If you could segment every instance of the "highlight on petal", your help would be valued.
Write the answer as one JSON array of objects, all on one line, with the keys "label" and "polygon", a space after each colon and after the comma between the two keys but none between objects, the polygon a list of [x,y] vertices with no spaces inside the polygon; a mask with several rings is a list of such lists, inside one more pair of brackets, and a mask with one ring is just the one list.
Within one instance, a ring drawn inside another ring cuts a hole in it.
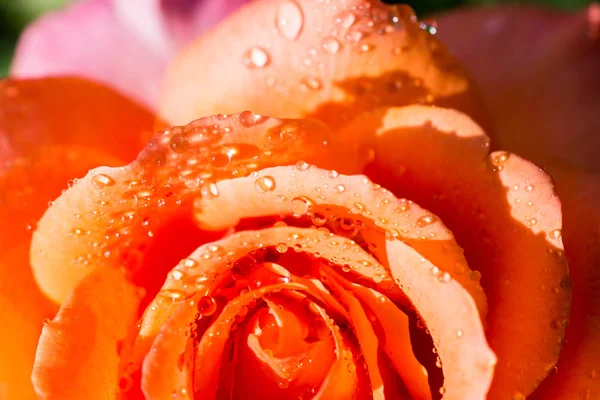
[{"label": "highlight on petal", "polygon": [[164,80],[160,114],[171,123],[185,123],[194,118],[219,112],[236,113],[251,105],[255,111],[263,114],[298,118],[308,116],[320,119],[335,129],[359,112],[386,105],[437,104],[455,107],[477,117],[482,117],[476,94],[466,75],[441,44],[416,18],[412,10],[405,6],[390,6],[375,0],[361,0],[317,2],[310,0],[260,0],[243,7],[209,33],[193,42],[171,65]]},{"label": "highlight on petal", "polygon": [[[102,152],[122,162],[132,161],[143,146],[151,137],[158,122],[152,113],[109,88],[84,79],[72,77],[58,77],[39,79],[5,79],[0,81],[0,99],[2,103],[0,110],[0,132],[4,145],[0,147],[0,156],[5,163],[9,158],[24,157],[38,157],[47,148],[53,146],[78,146],[88,148],[95,152]],[[69,179],[79,177],[73,174]]]},{"label": "highlight on petal", "polygon": [[456,111],[430,107],[413,106],[398,108],[388,108],[359,116],[342,129],[341,134],[349,140],[366,132],[376,132],[374,139],[375,159],[366,169],[368,175],[398,196],[407,196],[435,212],[455,235],[457,243],[465,249],[465,257],[473,271],[470,278],[481,281],[489,302],[486,333],[492,348],[499,358],[489,398],[505,398],[528,395],[555,366],[563,340],[571,296],[571,284],[561,238],[562,222],[560,204],[549,177],[536,166],[511,153],[495,152],[488,156],[489,141],[480,128],[464,115]]},{"label": "highlight on petal", "polygon": [[[94,269],[109,266],[125,267],[132,275],[143,261],[144,249],[151,243],[156,229],[171,216],[178,212],[191,209],[196,198],[220,196],[215,180],[247,174],[262,167],[289,164],[304,159],[326,166],[351,171],[359,170],[365,162],[355,144],[340,146],[339,141],[326,127],[316,121],[304,120],[279,120],[245,112],[239,115],[211,117],[196,121],[187,126],[168,129],[155,137],[135,161],[128,166],[119,168],[97,168],[76,182],[57,199],[41,219],[32,240],[31,259],[34,275],[43,292],[56,301],[62,301],[77,282]],[[352,159],[340,155],[349,153],[359,155]]]},{"label": "highlight on petal", "polygon": [[66,300],[57,316],[43,328],[38,347],[32,378],[36,392],[40,399],[58,399],[75,398],[98,399],[115,398],[119,391],[118,371],[119,363],[119,341],[123,340],[136,322],[139,297],[136,288],[127,281],[120,271],[109,269],[100,269],[86,277],[73,291]]}]

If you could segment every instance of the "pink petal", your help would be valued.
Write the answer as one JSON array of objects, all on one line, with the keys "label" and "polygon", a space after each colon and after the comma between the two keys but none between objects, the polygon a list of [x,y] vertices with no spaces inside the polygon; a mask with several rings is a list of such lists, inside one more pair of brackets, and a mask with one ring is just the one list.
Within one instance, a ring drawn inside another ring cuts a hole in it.
[{"label": "pink petal", "polygon": [[600,107],[600,5],[594,4],[586,10],[573,14],[532,7],[507,7],[465,10],[441,16],[439,20],[439,36],[472,73],[482,89],[485,103],[491,114],[496,130],[494,145],[517,153],[545,166],[556,162],[567,163],[589,171],[600,172],[600,159],[596,156],[600,146],[600,119],[597,114]]},{"label": "pink petal", "polygon": [[166,64],[179,48],[217,22],[233,9],[238,7],[244,0],[227,1],[175,0],[82,0],[58,12],[45,15],[28,27],[20,39],[11,71],[12,76],[25,78],[61,75],[78,75],[106,83],[139,101],[146,106],[154,107],[157,101],[159,82]]}]

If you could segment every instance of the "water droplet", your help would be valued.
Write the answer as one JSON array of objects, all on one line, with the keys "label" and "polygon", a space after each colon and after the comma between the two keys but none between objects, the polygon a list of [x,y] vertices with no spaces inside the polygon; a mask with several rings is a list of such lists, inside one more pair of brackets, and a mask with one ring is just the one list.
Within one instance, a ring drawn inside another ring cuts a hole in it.
[{"label": "water droplet", "polygon": [[421,228],[425,228],[424,227],[433,223],[437,221],[437,217],[433,215],[428,215],[420,217],[417,221],[417,226]]},{"label": "water droplet", "polygon": [[300,85],[302,90],[310,90],[317,91],[321,89],[322,85],[321,81],[317,78],[313,77],[308,77],[302,80]]},{"label": "water droplet", "polygon": [[120,377],[118,384],[118,388],[120,392],[126,392],[130,390],[133,386],[134,382],[132,377],[128,375],[127,375]]},{"label": "water droplet", "polygon": [[530,184],[528,185],[526,185],[524,189],[526,190],[524,191],[531,192],[533,190],[534,186]]},{"label": "water droplet", "polygon": [[347,29],[351,27],[355,22],[356,21],[356,17],[354,13],[353,12],[349,10],[345,10],[340,13],[336,16],[335,22],[343,27]]},{"label": "water droplet", "polygon": [[264,176],[256,179],[254,183],[254,188],[256,192],[263,194],[274,190],[276,186],[276,183],[274,178],[270,176]]},{"label": "water droplet", "polygon": [[276,251],[283,254],[283,253],[287,252],[288,248],[288,246],[284,243],[278,243],[275,248],[276,248]]},{"label": "water droplet", "polygon": [[311,203],[307,198],[303,197],[297,197],[292,200],[291,204],[292,210],[295,215],[303,215],[307,213],[310,207]]},{"label": "water droplet", "polygon": [[345,192],[346,188],[343,184],[340,184],[336,186],[336,192],[341,193]]},{"label": "water droplet", "polygon": [[261,123],[265,121],[267,119],[266,118],[258,114],[256,114],[250,111],[243,111],[239,116],[239,120],[242,125],[246,127],[251,127]]},{"label": "water droplet", "polygon": [[295,166],[297,170],[302,171],[306,171],[310,168],[310,164],[304,161],[298,161]]},{"label": "water droplet", "polygon": [[569,275],[565,275],[561,280],[560,285],[563,290],[568,291],[572,290],[573,284],[573,283]]},{"label": "water droplet", "polygon": [[201,189],[201,193],[203,197],[208,198],[214,198],[218,197],[220,193],[216,183],[212,182],[211,183],[204,185]]},{"label": "water droplet", "polygon": [[463,335],[464,334],[462,330],[457,330],[456,334],[458,338],[461,338]]},{"label": "water droplet", "polygon": [[270,57],[268,52],[264,48],[256,46],[249,49],[244,53],[243,61],[244,65],[250,68],[262,69],[268,65],[270,61]]},{"label": "water droplet", "polygon": [[289,382],[288,380],[284,380],[279,382],[278,383],[279,388],[284,389],[288,388],[289,386]]},{"label": "water droplet", "polygon": [[333,179],[337,178],[339,175],[340,174],[336,171],[334,170],[330,170],[332,171],[329,171],[329,177]]},{"label": "water droplet", "polygon": [[278,31],[285,39],[293,40],[297,39],[302,29],[304,21],[304,18],[302,10],[296,1],[288,0],[279,5],[277,12],[275,24]]},{"label": "water droplet", "polygon": [[46,326],[50,324],[51,323],[51,319],[49,318],[44,318],[42,321],[43,325]]},{"label": "water droplet", "polygon": [[335,54],[340,50],[341,46],[340,42],[335,38],[330,36],[327,37],[322,40],[322,47],[327,53],[331,54]]},{"label": "water droplet", "polygon": [[115,184],[115,180],[109,176],[104,174],[97,174],[92,177],[91,182],[92,186],[97,189],[103,189],[108,186],[114,185]]},{"label": "water droplet", "polygon": [[446,391],[445,387],[440,387],[439,392],[439,393],[443,395],[447,392]]},{"label": "water droplet", "polygon": [[181,134],[174,134],[169,140],[169,146],[173,152],[180,153],[181,153],[187,150],[189,146],[189,143],[186,137],[185,137]]},{"label": "water droplet", "polygon": [[214,298],[209,296],[203,296],[198,302],[198,310],[201,315],[206,316],[208,316],[213,315],[217,308],[217,304]]},{"label": "water droplet", "polygon": [[561,237],[561,233],[562,235],[561,229],[554,229],[549,233],[549,237],[553,239],[557,239]]},{"label": "water droplet", "polygon": [[184,179],[184,183],[188,188],[193,189],[197,188],[200,184],[200,178],[198,177],[193,177],[189,178]]}]

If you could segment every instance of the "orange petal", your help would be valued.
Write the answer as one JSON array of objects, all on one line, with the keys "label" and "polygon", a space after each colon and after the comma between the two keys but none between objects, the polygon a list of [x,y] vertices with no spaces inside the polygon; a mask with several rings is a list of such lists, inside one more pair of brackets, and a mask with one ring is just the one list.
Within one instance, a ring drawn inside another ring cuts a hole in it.
[{"label": "orange petal", "polygon": [[529,394],[556,364],[564,333],[571,295],[570,280],[560,237],[561,221],[560,204],[549,177],[534,165],[512,154],[497,152],[486,158],[489,141],[479,127],[463,114],[450,110],[415,106],[387,109],[360,116],[342,131],[343,136],[349,138],[364,134],[364,128],[374,132],[375,162],[366,168],[369,175],[396,194],[410,197],[437,213],[450,228],[465,251],[469,264],[482,278],[482,283],[489,300],[488,328],[487,333],[492,347],[498,356],[498,364],[490,397],[502,399]]},{"label": "orange petal", "polygon": [[232,113],[239,112],[250,105],[256,111],[263,114],[290,117],[313,116],[323,121],[335,129],[359,112],[386,105],[431,104],[451,105],[474,115],[479,115],[479,103],[464,72],[435,37],[422,28],[411,9],[405,6],[389,6],[374,0],[336,0],[325,2],[315,2],[311,0],[289,0],[283,1],[264,0],[253,2],[239,10],[210,33],[196,40],[172,64],[165,80],[161,112],[168,121],[181,124],[203,115],[209,115],[219,112]]},{"label": "orange petal", "polygon": [[369,375],[373,400],[385,400],[387,387],[385,387],[379,368],[378,356],[379,344],[379,340],[372,327],[364,310],[359,301],[346,291],[340,284],[334,274],[329,274],[325,272],[323,277],[327,277],[327,282],[337,296],[344,304],[349,311],[351,318],[351,326],[357,338]]},{"label": "orange petal", "polygon": [[84,79],[71,77],[57,77],[53,78],[13,80],[8,78],[0,81],[0,98],[2,102],[0,109],[0,137],[4,136],[5,144],[0,146],[0,160],[5,152],[15,156],[32,156],[48,146],[66,145],[88,147],[98,152],[104,152],[123,162],[131,161],[151,136],[157,121],[152,113],[130,100],[107,87]]},{"label": "orange petal", "polygon": [[[474,298],[482,315],[486,312],[485,296],[478,282],[469,278],[469,269],[461,249],[456,243],[452,234],[437,217],[408,200],[400,199],[363,176],[347,176],[313,167],[301,161],[294,167],[278,167],[261,170],[252,176],[221,181],[216,184],[221,196],[213,199],[203,199],[198,203],[199,211],[196,216],[206,229],[222,229],[234,226],[243,218],[277,215],[310,215],[313,221],[343,219],[374,225],[372,230],[366,229],[360,233],[373,244],[374,255],[381,255],[385,245],[384,234],[387,239],[397,238],[407,243],[440,268],[440,278],[446,275],[459,281]],[[364,267],[358,272],[376,282],[386,272]]]},{"label": "orange petal", "polygon": [[[450,342],[452,349],[439,350],[441,358],[447,363],[443,370],[445,378],[446,394],[449,398],[476,398],[485,394],[491,380],[495,359],[486,344],[479,318],[478,310],[469,293],[482,297],[476,290],[477,286],[464,279],[468,268],[465,263],[448,264],[454,268],[447,272],[440,266],[435,266],[422,256],[448,260],[461,260],[458,256],[451,257],[446,255],[461,250],[454,243],[452,235],[439,221],[436,217],[412,204],[408,208],[406,202],[402,202],[364,177],[334,174],[300,163],[295,167],[280,167],[262,170],[252,177],[220,181],[217,185],[221,194],[219,198],[202,201],[200,219],[206,225],[221,228],[235,225],[240,218],[274,215],[306,214],[321,215],[320,219],[334,219],[340,216],[373,221],[360,232],[367,242],[378,245],[374,253],[380,259],[386,260],[390,253],[390,244],[404,241],[418,249],[419,253],[404,244],[398,249],[394,244],[391,248],[397,254],[389,259],[394,274],[397,258],[403,258],[407,265],[413,265],[425,274],[398,278],[399,272],[394,277],[407,294],[425,321],[431,320],[431,331],[436,345],[446,346]],[[436,314],[436,306],[438,311],[446,309],[454,326],[449,330],[445,318]],[[450,285],[431,290],[432,281]],[[345,213],[327,211],[335,206],[345,208]],[[467,292],[461,285],[463,281],[473,292]],[[423,241],[432,245],[418,247]],[[384,236],[393,242],[385,243]],[[269,181],[269,185],[264,185],[265,178]],[[410,277],[411,285],[405,283]],[[459,285],[454,278],[461,279]],[[459,341],[463,336],[469,339]],[[430,232],[436,240],[431,240]],[[215,210],[221,210],[217,216]]]},{"label": "orange petal", "polygon": [[389,299],[384,295],[372,289],[355,284],[346,284],[345,287],[368,308],[377,319],[383,330],[383,334],[380,338],[384,343],[384,350],[398,374],[403,380],[413,399],[422,400],[432,399],[426,370],[414,356],[409,333],[409,321],[407,316]]},{"label": "orange petal", "polygon": [[6,391],[11,398],[30,399],[35,398],[30,379],[35,353],[44,318],[52,318],[56,313],[58,307],[42,295],[35,282],[29,264],[29,249],[32,231],[35,229],[37,221],[48,206],[48,202],[58,196],[71,178],[84,175],[88,169],[99,163],[115,161],[106,155],[80,148],[64,146],[60,148],[48,147],[37,157],[29,159],[20,159],[9,164],[10,168],[0,174],[0,220],[2,224],[0,231],[0,270],[3,278],[0,282],[0,307],[3,311],[0,316],[1,326],[6,327],[0,335],[0,348],[3,358],[0,368],[0,381],[6,382]]},{"label": "orange petal", "polygon": [[186,127],[175,127],[164,131],[152,140],[134,163],[122,168],[98,168],[77,182],[55,201],[40,221],[32,242],[31,258],[35,277],[44,292],[57,301],[63,300],[71,288],[93,269],[106,266],[123,266],[133,273],[139,265],[143,256],[142,248],[152,241],[153,231],[178,212],[190,211],[194,198],[219,196],[213,180],[247,174],[255,169],[267,166],[292,163],[301,158],[347,170],[356,170],[364,160],[335,157],[338,151],[345,151],[326,127],[316,121],[302,120],[278,120],[245,112],[238,116],[217,116],[196,121]]},{"label": "orange petal", "polygon": [[78,285],[66,300],[55,319],[44,327],[39,342],[32,378],[36,392],[40,399],[66,399],[70,398],[103,399],[116,397],[119,391],[118,370],[119,361],[118,344],[133,327],[136,321],[139,298],[135,287],[126,281],[120,272],[109,269],[102,269],[90,275]]}]

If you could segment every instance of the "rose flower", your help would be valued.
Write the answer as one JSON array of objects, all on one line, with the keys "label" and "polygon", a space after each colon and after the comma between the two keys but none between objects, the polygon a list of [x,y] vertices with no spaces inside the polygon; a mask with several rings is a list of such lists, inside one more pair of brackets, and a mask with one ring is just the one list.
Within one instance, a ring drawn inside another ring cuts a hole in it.
[{"label": "rose flower", "polygon": [[[440,19],[440,31],[447,25],[449,43],[482,81],[482,93],[435,35],[436,27],[418,21],[411,8],[363,0],[258,0],[242,7],[211,30],[185,45],[209,24],[181,24],[203,18],[204,13],[160,14],[163,1],[146,4],[147,19],[157,24],[145,26],[134,19],[137,1],[109,3],[97,0],[73,5],[65,15],[93,14],[119,24],[106,32],[119,56],[95,63],[84,75],[106,83],[157,109],[155,114],[105,85],[72,76],[30,78],[77,72],[75,54],[46,63],[45,41],[62,35],[59,15],[45,17],[24,34],[10,78],[0,82],[0,238],[2,353],[0,393],[11,399],[501,399],[591,399],[600,397],[598,301],[598,161],[586,155],[598,140],[577,129],[574,143],[556,128],[528,134],[545,109],[524,102],[529,86],[510,85],[510,73],[497,67],[495,79],[485,80],[486,61],[464,53],[461,22],[467,33],[498,15],[475,18],[468,13]],[[572,17],[554,37],[570,43],[573,27],[583,27],[595,47],[596,7]],[[523,76],[554,77],[552,64],[532,61],[522,66]],[[159,94],[157,79],[174,53],[166,71]],[[508,151],[517,149],[544,167]],[[83,25],[80,43],[88,40]],[[558,87],[569,87],[569,76]]]}]

